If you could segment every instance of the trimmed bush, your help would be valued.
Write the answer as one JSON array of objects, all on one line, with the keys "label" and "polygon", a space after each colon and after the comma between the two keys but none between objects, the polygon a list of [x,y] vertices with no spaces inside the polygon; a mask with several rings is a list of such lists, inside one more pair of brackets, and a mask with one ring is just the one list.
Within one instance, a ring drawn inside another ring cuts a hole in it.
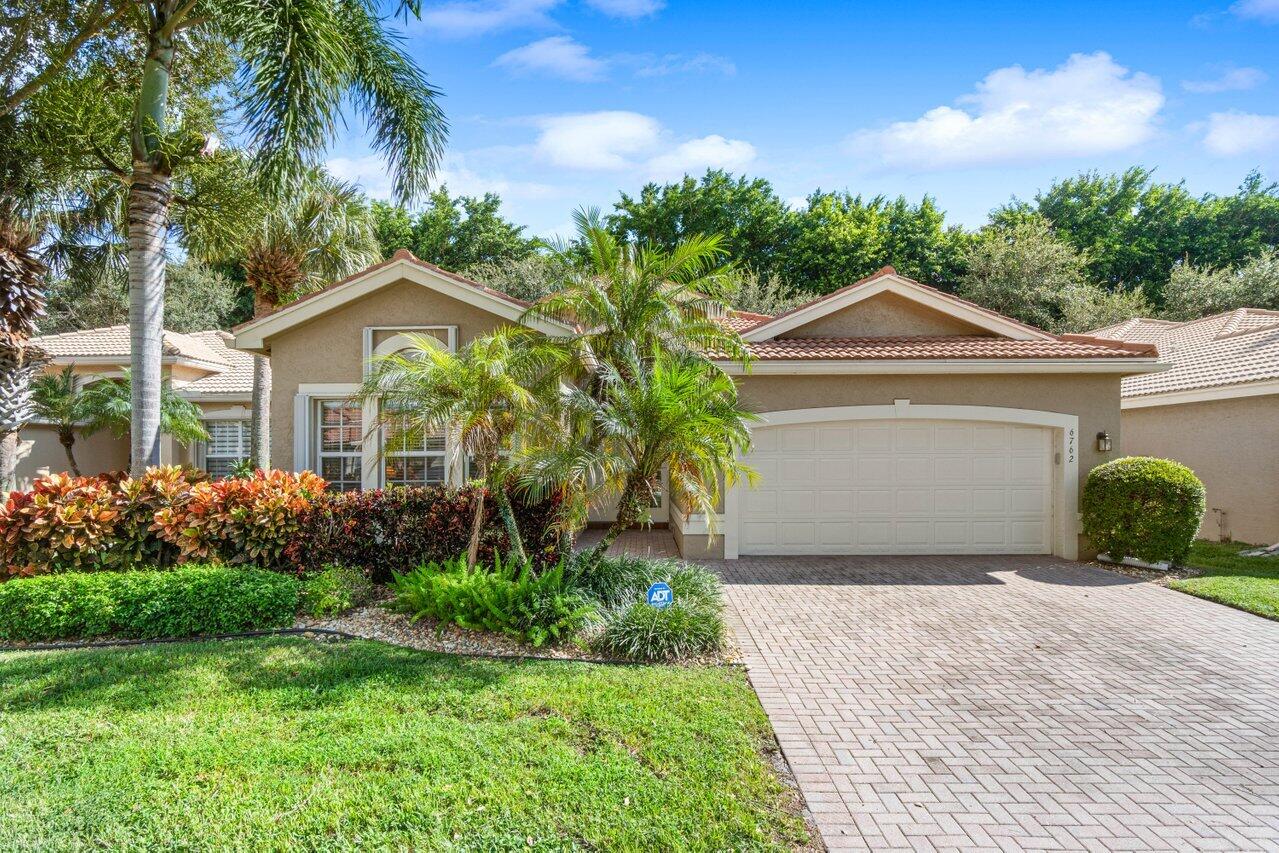
[{"label": "trimmed bush", "polygon": [[443,562],[425,564],[404,575],[395,574],[391,586],[396,595],[394,609],[413,615],[413,620],[428,618],[472,630],[502,633],[537,647],[569,638],[584,627],[595,611],[594,603],[577,589],[564,562],[538,574],[531,563],[504,562],[496,555],[491,566],[478,563],[474,569],[467,569],[464,555]]},{"label": "trimmed bush", "polygon": [[[577,563],[578,584],[601,602],[601,626],[591,645],[607,655],[650,661],[672,660],[715,653],[723,649],[726,638],[722,585],[714,573],[700,566],[669,559],[655,560],[629,556],[605,557],[592,566],[583,554]],[[646,602],[646,592],[650,585],[662,580],[671,586],[674,603],[665,609],[656,609]]]},{"label": "trimmed bush", "polygon": [[1202,483],[1189,468],[1174,461],[1147,457],[1125,457],[1096,467],[1090,472],[1084,488],[1082,502],[1084,531],[1096,548],[1116,559],[1132,557],[1151,563],[1164,561],[1181,564],[1187,557],[1205,512],[1205,491]]},{"label": "trimmed bush", "polygon": [[[330,563],[337,563],[357,568],[378,583],[390,580],[393,573],[433,562],[444,562],[467,549],[476,487],[461,489],[439,485],[325,494],[314,501],[299,521],[299,530],[285,553],[301,572],[315,571]],[[512,502],[527,553],[539,569],[558,562],[557,544],[551,528],[557,506],[553,500],[530,504],[513,495]],[[492,500],[488,500],[479,561],[491,562],[495,553],[505,551],[509,545]]]},{"label": "trimmed bush", "polygon": [[299,586],[297,579],[276,573],[209,565],[187,565],[168,572],[72,572],[11,580],[0,585],[0,640],[32,642],[114,636],[140,639],[194,636],[290,626],[297,610]]},{"label": "trimmed bush", "polygon": [[359,570],[335,564],[325,568],[320,572],[304,578],[301,590],[301,606],[303,611],[316,618],[337,616],[366,603],[372,598],[373,584]]}]

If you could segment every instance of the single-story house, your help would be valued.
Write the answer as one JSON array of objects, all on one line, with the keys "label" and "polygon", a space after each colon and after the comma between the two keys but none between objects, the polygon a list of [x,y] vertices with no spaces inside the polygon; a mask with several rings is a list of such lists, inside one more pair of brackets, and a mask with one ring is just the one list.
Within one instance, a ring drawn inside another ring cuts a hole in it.
[{"label": "single-story house", "polygon": [[[161,443],[162,464],[186,464],[204,468],[217,476],[224,476],[235,463],[249,456],[249,422],[252,385],[252,356],[233,347],[230,333],[213,330],[182,334],[164,331],[161,368],[176,392],[190,400],[202,410],[209,440],[187,448],[164,436]],[[71,365],[79,383],[88,384],[101,379],[121,377],[130,364],[130,340],[128,326],[120,325],[37,337],[32,341],[51,358],[44,371],[51,374]],[[21,429],[17,473],[19,486],[26,488],[34,478],[69,469],[55,426],[37,421]],[[85,475],[129,468],[129,441],[104,430],[86,438],[77,434],[74,450],[79,468]]]},{"label": "single-story house", "polygon": [[1156,345],[1167,370],[1126,377],[1122,382],[1122,424],[1125,452],[1174,459],[1193,469],[1206,486],[1208,509],[1200,533],[1205,538],[1267,544],[1279,541],[1279,311],[1243,308],[1188,322],[1175,322],[1137,318],[1089,333],[1103,338]]},{"label": "single-story house", "polygon": [[[740,384],[742,399],[761,416],[747,462],[761,474],[758,486],[728,489],[718,516],[708,520],[674,505],[659,508],[686,557],[760,554],[1019,553],[1076,557],[1081,549],[1077,503],[1082,476],[1121,451],[1120,388],[1124,378],[1160,370],[1155,345],[1047,333],[885,270],[777,317],[735,314],[723,319],[741,331],[755,359],[749,368],[724,363]],[[314,469],[338,488],[372,488],[393,483],[460,482],[463,474],[441,435],[382,459],[373,441],[361,441],[371,414],[353,399],[372,356],[402,348],[406,332],[426,333],[450,350],[503,324],[525,323],[547,335],[569,335],[571,328],[548,320],[523,320],[526,303],[398,251],[393,258],[234,329],[234,346],[243,352],[270,355],[273,374],[270,418],[272,462],[283,469]]]}]

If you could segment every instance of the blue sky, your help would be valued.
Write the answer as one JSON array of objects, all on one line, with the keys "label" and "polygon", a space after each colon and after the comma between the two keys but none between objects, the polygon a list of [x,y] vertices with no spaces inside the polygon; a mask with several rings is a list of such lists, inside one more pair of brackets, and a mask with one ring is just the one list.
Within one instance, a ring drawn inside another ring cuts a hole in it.
[{"label": "blue sky", "polygon": [[[581,205],[611,206],[619,191],[636,192],[648,179],[667,180],[714,166],[766,177],[795,204],[814,188],[935,197],[952,221],[978,226],[991,208],[1083,170],[1151,166],[1164,181],[1185,179],[1191,192],[1230,192],[1253,167],[1279,179],[1279,0],[1174,2],[968,3],[695,2],[680,0],[425,0],[422,20],[400,25],[409,51],[444,93],[451,130],[442,180],[456,193],[500,192],[507,216],[543,235],[569,231],[570,212]],[[379,197],[387,193],[388,180],[355,121],[331,150],[330,168]]]}]

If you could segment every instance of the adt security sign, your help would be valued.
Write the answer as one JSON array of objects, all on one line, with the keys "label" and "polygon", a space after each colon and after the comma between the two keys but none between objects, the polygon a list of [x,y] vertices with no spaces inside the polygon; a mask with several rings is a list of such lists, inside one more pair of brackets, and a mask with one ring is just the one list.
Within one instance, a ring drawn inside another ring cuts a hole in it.
[{"label": "adt security sign", "polygon": [[670,607],[673,603],[673,595],[670,585],[664,582],[655,582],[647,589],[647,603],[651,606],[658,609],[664,609]]}]

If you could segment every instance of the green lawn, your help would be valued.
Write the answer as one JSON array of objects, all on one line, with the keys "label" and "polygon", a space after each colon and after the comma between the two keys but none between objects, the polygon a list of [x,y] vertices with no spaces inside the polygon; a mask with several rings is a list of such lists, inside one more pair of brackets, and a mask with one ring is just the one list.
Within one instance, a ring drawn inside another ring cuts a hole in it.
[{"label": "green lawn", "polygon": [[729,668],[615,667],[568,662],[482,661],[401,649],[373,642],[323,644],[298,638],[60,652],[0,654],[0,850],[92,848],[378,849],[783,848],[807,841],[802,820],[793,813],[792,798],[758,753],[768,734],[766,719],[742,672]]},{"label": "green lawn", "polygon": [[1194,544],[1188,564],[1201,570],[1200,576],[1169,581],[1169,585],[1175,589],[1252,612],[1273,619],[1279,619],[1279,558],[1263,557],[1242,557],[1238,552],[1256,547],[1240,543],[1221,543],[1198,541]]}]

